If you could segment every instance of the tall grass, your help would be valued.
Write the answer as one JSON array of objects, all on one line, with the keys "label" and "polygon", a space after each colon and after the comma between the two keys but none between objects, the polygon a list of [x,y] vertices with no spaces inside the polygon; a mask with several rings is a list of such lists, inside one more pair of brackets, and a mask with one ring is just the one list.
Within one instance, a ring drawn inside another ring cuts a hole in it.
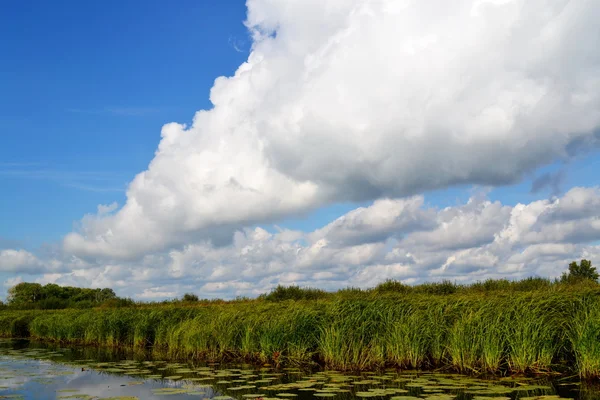
[{"label": "tall grass", "polygon": [[366,369],[383,367],[417,368],[446,367],[465,372],[535,372],[552,370],[557,365],[569,365],[584,378],[600,376],[600,292],[595,285],[565,286],[550,284],[543,280],[531,280],[524,283],[490,282],[452,289],[452,283],[431,284],[416,289],[390,281],[371,291],[348,289],[335,294],[311,291],[306,297],[296,289],[287,291],[279,289],[274,298],[225,302],[195,302],[191,304],[156,304],[110,309],[0,311],[0,336],[13,337],[24,336],[67,343],[111,346],[150,347],[162,355],[175,359],[222,360],[244,360],[283,365],[318,363],[335,369]]},{"label": "tall grass", "polygon": [[554,356],[557,352],[561,343],[563,332],[562,322],[567,320],[569,316],[566,309],[568,305],[563,298],[551,295],[533,299],[525,298],[521,301],[513,305],[510,311],[512,314],[507,327],[508,360],[511,370],[522,372],[529,370],[547,370],[551,365]]},{"label": "tall grass", "polygon": [[331,303],[326,311],[326,323],[321,327],[318,342],[319,349],[323,349],[322,354],[324,363],[332,368],[351,369],[363,369],[383,363],[384,359],[384,349],[377,337],[385,326],[382,310],[386,309],[377,301],[343,300]]},{"label": "tall grass", "polygon": [[580,303],[574,307],[572,318],[566,322],[568,325],[566,332],[568,336],[568,341],[574,354],[576,362],[576,368],[581,377],[588,379],[599,375],[600,367],[600,298],[593,296],[585,296]]},{"label": "tall grass", "polygon": [[387,329],[383,336],[383,344],[385,347],[387,360],[402,367],[406,367],[419,368],[423,366],[426,360],[424,356],[428,353],[428,349],[431,338],[429,334],[430,329],[436,329],[440,328],[430,325],[424,315],[423,311],[412,308],[409,308],[396,313],[392,311],[387,311],[385,323]]}]

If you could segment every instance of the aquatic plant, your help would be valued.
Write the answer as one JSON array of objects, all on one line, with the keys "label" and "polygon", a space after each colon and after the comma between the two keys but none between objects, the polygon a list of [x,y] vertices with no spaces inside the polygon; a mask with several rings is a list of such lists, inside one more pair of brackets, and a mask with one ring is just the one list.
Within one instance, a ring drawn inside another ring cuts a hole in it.
[{"label": "aquatic plant", "polygon": [[574,305],[572,318],[567,321],[568,329],[566,330],[568,337],[568,341],[575,356],[576,368],[581,377],[588,379],[595,377],[600,376],[600,299],[595,296],[585,296],[579,303]]},{"label": "aquatic plant", "polygon": [[349,289],[308,300],[297,293],[286,300],[263,299],[231,301],[137,304],[132,307],[52,310],[0,310],[0,336],[10,337],[27,336],[57,342],[107,346],[148,347],[173,359],[220,360],[242,360],[279,365],[304,365],[317,363],[341,370],[378,368],[385,366],[407,368],[449,367],[464,372],[536,372],[552,370],[557,364],[568,365],[585,379],[600,375],[600,292],[596,284],[585,283],[569,285],[543,280],[529,280],[525,283],[490,282],[452,289],[449,282],[415,289],[389,282],[374,290]]}]

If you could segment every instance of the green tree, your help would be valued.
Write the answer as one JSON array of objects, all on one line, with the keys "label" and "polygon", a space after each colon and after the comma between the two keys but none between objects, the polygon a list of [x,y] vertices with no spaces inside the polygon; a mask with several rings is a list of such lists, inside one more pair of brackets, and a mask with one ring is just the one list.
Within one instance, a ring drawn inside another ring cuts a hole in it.
[{"label": "green tree", "polygon": [[43,286],[37,283],[31,283],[23,282],[9,289],[7,301],[10,306],[18,308],[25,308],[58,309],[70,307],[82,308],[86,308],[105,303],[106,302],[118,299],[114,291],[110,288],[96,289],[62,286],[52,283],[47,284]]},{"label": "green tree", "polygon": [[35,303],[43,298],[43,289],[41,284],[35,283],[31,283],[23,282],[16,285],[9,289],[8,294],[8,303],[12,305],[17,305],[29,303]]},{"label": "green tree", "polygon": [[199,301],[199,299],[197,295],[190,293],[185,293],[182,300],[186,302],[195,302]]},{"label": "green tree", "polygon": [[592,267],[592,264],[590,260],[582,259],[579,264],[575,261],[571,262],[568,268],[568,272],[564,272],[561,278],[561,282],[566,283],[578,282],[585,280],[591,280],[597,282],[600,277],[595,267]]},{"label": "green tree", "polygon": [[106,288],[105,288],[100,290],[100,301],[104,302],[105,301],[118,298],[117,297],[116,294],[113,290],[114,289]]},{"label": "green tree", "polygon": [[51,298],[58,298],[62,299],[66,298],[63,294],[64,292],[62,287],[56,284],[52,283],[48,283],[43,287],[43,291],[45,296]]}]

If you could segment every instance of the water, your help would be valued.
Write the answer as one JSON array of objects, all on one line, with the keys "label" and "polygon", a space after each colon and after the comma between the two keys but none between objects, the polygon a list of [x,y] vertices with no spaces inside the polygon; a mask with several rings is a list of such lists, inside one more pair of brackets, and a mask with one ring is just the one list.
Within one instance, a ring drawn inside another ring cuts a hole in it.
[{"label": "water", "polygon": [[490,379],[480,379],[457,374],[434,372],[425,373],[389,371],[348,374],[332,371],[302,371],[295,369],[258,368],[247,365],[232,365],[172,363],[152,359],[148,352],[133,353],[109,351],[105,349],[72,347],[62,348],[26,341],[0,340],[0,399],[160,399],[249,400],[261,398],[265,400],[361,400],[366,397],[381,400],[551,400],[562,398],[585,400],[600,399],[600,390],[567,377],[514,377]]}]

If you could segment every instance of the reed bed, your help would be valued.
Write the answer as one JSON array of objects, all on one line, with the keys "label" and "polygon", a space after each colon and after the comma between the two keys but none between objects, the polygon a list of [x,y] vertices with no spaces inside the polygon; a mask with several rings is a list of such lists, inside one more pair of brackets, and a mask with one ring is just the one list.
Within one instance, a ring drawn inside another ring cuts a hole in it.
[{"label": "reed bed", "polygon": [[595,285],[576,287],[545,287],[541,290],[511,290],[454,292],[439,294],[390,291],[355,293],[351,290],[321,299],[269,301],[262,299],[193,305],[163,305],[128,307],[111,309],[0,311],[0,336],[11,337],[25,336],[43,340],[105,346],[150,347],[155,351],[174,359],[191,359],[213,361],[247,360],[278,365],[302,365],[317,364],[341,370],[362,370],[389,367],[422,369],[442,368],[471,373],[493,373],[504,374],[570,370],[587,379],[600,376],[600,292]]}]

